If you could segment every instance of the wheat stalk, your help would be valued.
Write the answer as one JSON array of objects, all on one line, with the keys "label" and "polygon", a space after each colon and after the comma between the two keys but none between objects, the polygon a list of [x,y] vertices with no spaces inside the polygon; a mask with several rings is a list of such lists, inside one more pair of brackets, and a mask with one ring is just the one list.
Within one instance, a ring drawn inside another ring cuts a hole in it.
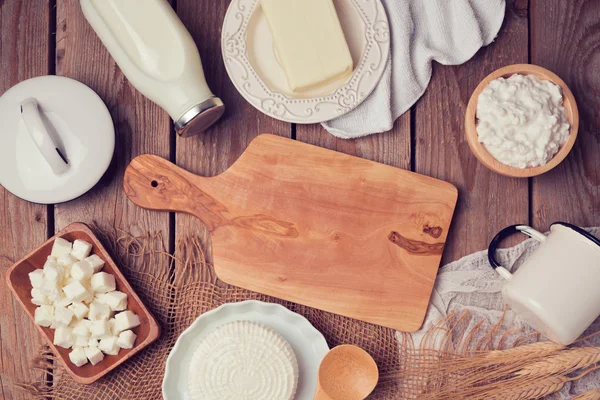
[{"label": "wheat stalk", "polygon": [[517,385],[515,389],[511,389],[511,385],[508,385],[508,390],[504,391],[500,396],[499,399],[516,400],[539,399],[560,390],[569,379],[566,377],[559,375],[553,375],[548,377],[537,380],[532,383],[520,387]]},{"label": "wheat stalk", "polygon": [[562,351],[543,360],[532,363],[520,369],[516,374],[520,376],[527,376],[531,375],[540,376],[555,374],[566,374],[589,366],[600,362],[600,347],[580,347]]},{"label": "wheat stalk", "polygon": [[573,400],[600,400],[600,389],[593,389],[588,391],[573,398]]},{"label": "wheat stalk", "polygon": [[525,359],[531,359],[539,357],[543,357],[556,352],[564,348],[562,345],[548,341],[543,341],[504,350],[497,350],[485,352],[485,359],[497,359],[501,358],[503,363],[508,363],[514,360],[522,361]]}]

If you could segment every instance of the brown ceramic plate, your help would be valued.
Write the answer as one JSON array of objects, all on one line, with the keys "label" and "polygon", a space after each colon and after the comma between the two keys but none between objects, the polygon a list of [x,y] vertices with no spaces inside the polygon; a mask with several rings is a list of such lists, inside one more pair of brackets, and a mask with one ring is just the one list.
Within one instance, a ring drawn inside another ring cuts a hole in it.
[{"label": "brown ceramic plate", "polygon": [[89,362],[80,368],[76,366],[69,360],[69,354],[71,350],[53,345],[54,329],[36,326],[44,337],[54,353],[61,361],[63,365],[76,382],[87,384],[93,383],[157,339],[160,333],[159,325],[135,293],[104,247],[87,225],[80,223],[73,223],[64,229],[12,266],[7,272],[6,279],[9,287],[33,322],[36,305],[32,304],[30,292],[32,288],[28,275],[31,271],[42,268],[51,251],[54,239],[60,237],[72,242],[76,239],[81,239],[93,244],[92,254],[96,254],[105,261],[104,271],[115,276],[117,289],[127,294],[128,298],[128,309],[133,311],[139,316],[141,324],[133,330],[137,337],[133,349],[121,349],[118,355],[112,356],[108,355],[99,363],[94,366]]},{"label": "brown ceramic plate", "polygon": [[[465,117],[465,123],[466,139],[471,150],[478,160],[489,169],[506,176],[522,178],[537,176],[546,172],[557,166],[568,155],[574,144],[577,136],[579,123],[579,114],[575,99],[571,91],[562,79],[552,72],[539,66],[528,64],[516,64],[503,67],[491,73],[479,84],[473,93],[468,104]],[[549,80],[561,88],[563,96],[563,103],[570,126],[569,137],[550,161],[543,166],[528,168],[517,168],[506,165],[495,159],[478,140],[478,134],[476,130],[476,115],[477,103],[479,95],[491,80],[501,77],[507,78],[515,74],[528,75],[534,75],[543,80]]]}]

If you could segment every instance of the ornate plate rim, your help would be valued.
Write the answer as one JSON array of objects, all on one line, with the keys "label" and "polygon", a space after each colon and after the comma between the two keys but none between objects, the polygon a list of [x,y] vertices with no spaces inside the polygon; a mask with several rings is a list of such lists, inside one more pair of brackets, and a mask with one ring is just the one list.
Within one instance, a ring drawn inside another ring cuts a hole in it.
[{"label": "ornate plate rim", "polygon": [[[182,333],[177,339],[176,343],[170,352],[165,365],[165,374],[162,384],[162,393],[165,400],[181,400],[178,392],[174,392],[172,389],[177,387],[176,378],[172,377],[177,367],[173,365],[177,353],[182,350],[185,337],[194,335],[198,329],[202,329],[201,325],[206,320],[212,318],[219,318],[216,315],[223,313],[232,313],[231,309],[249,307],[253,310],[257,311],[261,311],[268,315],[275,315],[279,314],[280,318],[284,317],[295,322],[293,322],[297,329],[303,331],[308,341],[312,337],[312,342],[317,346],[322,347],[323,356],[329,351],[329,347],[322,333],[318,330],[303,316],[288,309],[280,304],[264,302],[256,300],[248,300],[244,301],[231,303],[226,303],[197,317],[195,321],[186,329]],[[187,376],[187,365],[184,372]],[[317,377],[315,372],[315,386]],[[237,313],[234,309],[233,314]]]},{"label": "ornate plate rim", "polygon": [[[233,0],[230,4],[223,23],[221,38],[222,57],[229,77],[240,94],[253,106],[263,113],[276,119],[291,123],[307,124],[324,122],[341,116],[351,111],[364,101],[375,89],[382,76],[389,59],[390,41],[388,18],[381,0],[348,0],[354,5],[365,24],[366,45],[359,63],[354,70],[351,78],[331,95],[308,98],[293,98],[270,89],[262,80],[250,63],[246,54],[246,34],[249,20],[261,0]],[[243,69],[244,73],[240,78],[232,70],[231,63],[235,63]],[[249,91],[252,85],[259,86],[263,93],[263,97]],[[231,34],[227,27],[234,21],[238,21],[237,28]],[[369,10],[363,6],[369,3],[376,5]]]}]

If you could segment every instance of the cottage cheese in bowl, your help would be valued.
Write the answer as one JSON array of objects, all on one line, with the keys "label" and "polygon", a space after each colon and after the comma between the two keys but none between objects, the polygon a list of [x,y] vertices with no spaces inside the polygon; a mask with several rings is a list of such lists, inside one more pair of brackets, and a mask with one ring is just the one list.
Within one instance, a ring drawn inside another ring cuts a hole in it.
[{"label": "cottage cheese in bowl", "polygon": [[534,75],[524,75],[516,74],[506,78],[498,78],[491,81],[483,90],[478,98],[476,116],[478,120],[477,127],[478,140],[495,159],[508,166],[519,168],[529,168],[541,166],[548,163],[568,139],[570,126],[563,103],[561,88],[548,80],[542,80]]}]

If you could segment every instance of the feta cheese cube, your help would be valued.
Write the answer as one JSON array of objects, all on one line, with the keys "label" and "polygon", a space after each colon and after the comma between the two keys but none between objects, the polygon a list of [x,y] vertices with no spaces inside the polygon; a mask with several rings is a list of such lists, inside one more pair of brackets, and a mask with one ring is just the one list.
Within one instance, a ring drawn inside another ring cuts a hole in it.
[{"label": "feta cheese cube", "polygon": [[115,336],[110,336],[110,337],[100,340],[98,347],[102,352],[108,355],[117,355],[119,352],[120,348],[117,343],[117,339],[119,339]]},{"label": "feta cheese cube", "polygon": [[88,318],[91,320],[109,320],[111,316],[111,310],[108,305],[100,303],[96,301],[94,301],[90,304],[89,309]]},{"label": "feta cheese cube", "polygon": [[125,349],[129,349],[133,348],[133,346],[137,337],[137,335],[130,330],[126,330],[126,331],[121,332],[118,337],[117,343],[120,347]]},{"label": "feta cheese cube", "polygon": [[86,339],[86,341],[89,340],[91,334],[90,331],[92,324],[92,322],[86,319],[85,319],[78,321],[73,325],[73,329],[72,333],[75,335]]},{"label": "feta cheese cube", "polygon": [[127,309],[127,294],[120,291],[112,291],[104,294],[104,303],[108,305],[112,311],[122,311]]},{"label": "feta cheese cube", "polygon": [[92,249],[92,245],[89,243],[83,240],[78,239],[74,241],[70,254],[79,260],[82,260],[89,256],[90,253]]},{"label": "feta cheese cube", "polygon": [[44,280],[43,286],[42,286],[41,290],[43,295],[47,297],[50,301],[55,301],[59,300],[62,296],[58,283],[55,281],[50,281]]},{"label": "feta cheese cube", "polygon": [[80,346],[77,346],[73,348],[73,350],[69,353],[69,357],[70,361],[78,367],[85,365],[88,361],[87,357],[83,348],[84,346],[78,347]]},{"label": "feta cheese cube", "polygon": [[48,282],[59,282],[62,278],[62,268],[58,266],[55,262],[49,259],[46,262],[43,267],[44,280]]},{"label": "feta cheese cube", "polygon": [[90,338],[88,342],[88,347],[98,347],[99,343],[99,340],[97,339]]},{"label": "feta cheese cube", "polygon": [[139,316],[132,311],[128,310],[115,315],[115,328],[119,333],[126,330],[131,329],[140,325],[140,321]]},{"label": "feta cheese cube", "polygon": [[76,318],[80,320],[86,317],[88,313],[89,309],[88,306],[81,302],[75,302],[69,306],[68,307],[73,313],[75,317]]},{"label": "feta cheese cube", "polygon": [[85,260],[89,262],[92,266],[94,269],[94,273],[96,273],[100,271],[103,267],[105,263],[98,255],[94,254],[86,258]]},{"label": "feta cheese cube", "polygon": [[89,307],[89,305],[94,299],[94,293],[89,284],[89,281],[81,281],[82,285],[85,287],[88,292],[86,296],[83,298],[82,302],[86,303]]},{"label": "feta cheese cube", "polygon": [[105,320],[96,320],[91,322],[90,331],[91,337],[95,339],[100,339],[111,336],[110,327],[109,322]]},{"label": "feta cheese cube", "polygon": [[94,273],[94,269],[92,265],[88,262],[86,260],[82,260],[77,262],[72,265],[70,272],[71,277],[75,279],[80,281],[85,280],[91,278]]},{"label": "feta cheese cube", "polygon": [[71,300],[66,297],[60,297],[59,299],[54,301],[54,306],[57,307],[68,307],[72,302]]},{"label": "feta cheese cube", "polygon": [[104,356],[102,352],[96,347],[85,347],[84,350],[86,356],[91,363],[92,365],[96,365],[98,363],[103,360]]},{"label": "feta cheese cube", "polygon": [[80,336],[74,335],[74,347],[78,346],[81,347],[86,347],[88,344],[89,339]]},{"label": "feta cheese cube", "polygon": [[64,254],[57,258],[57,264],[61,267],[65,268],[69,268],[75,263],[79,260],[69,254]]},{"label": "feta cheese cube", "polygon": [[41,288],[43,284],[44,277],[44,273],[42,269],[36,269],[28,274],[31,284],[33,288]]},{"label": "feta cheese cube", "polygon": [[54,342],[53,340],[54,345],[59,346],[65,348],[71,348],[74,344],[74,336],[72,333],[72,329],[66,326],[58,326],[54,332]]},{"label": "feta cheese cube", "polygon": [[54,320],[54,307],[49,305],[42,305],[37,307],[34,314],[35,325],[36,324],[43,327],[49,327]]},{"label": "feta cheese cube", "polygon": [[83,300],[91,294],[86,289],[80,282],[73,282],[64,287],[63,291],[70,300],[74,302],[79,302]]},{"label": "feta cheese cube", "polygon": [[51,252],[51,256],[57,258],[61,256],[62,255],[69,255],[72,249],[72,243],[62,238],[56,238],[53,244],[53,246]]},{"label": "feta cheese cube", "polygon": [[113,336],[117,336],[119,335],[119,331],[116,330],[116,322],[115,318],[111,318],[110,320],[109,318],[109,324],[111,332],[111,333]]},{"label": "feta cheese cube", "polygon": [[34,286],[31,291],[31,302],[36,305],[40,306],[41,305],[51,305],[52,303],[43,293],[43,291],[39,288],[35,288]]},{"label": "feta cheese cube", "polygon": [[91,287],[94,292],[105,293],[116,290],[116,284],[114,276],[105,272],[98,272],[92,276],[91,281]]},{"label": "feta cheese cube", "polygon": [[74,315],[72,311],[67,308],[63,307],[55,307],[54,316],[54,321],[56,326],[69,326]]},{"label": "feta cheese cube", "polygon": [[106,299],[105,301],[106,293],[95,293],[94,300],[95,301],[101,304],[106,304]]}]

